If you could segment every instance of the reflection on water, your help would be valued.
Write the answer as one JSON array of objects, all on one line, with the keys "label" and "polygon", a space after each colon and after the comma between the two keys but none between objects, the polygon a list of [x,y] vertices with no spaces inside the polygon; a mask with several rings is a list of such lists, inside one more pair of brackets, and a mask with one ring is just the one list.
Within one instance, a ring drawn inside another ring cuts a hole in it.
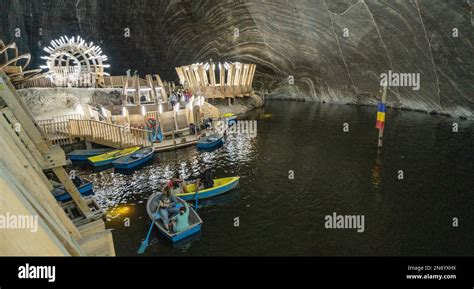
[{"label": "reflection on water", "polygon": [[245,163],[252,160],[252,152],[253,142],[244,136],[229,135],[226,139],[226,145],[218,150],[199,152],[193,147],[174,152],[168,152],[157,154],[153,160],[138,170],[130,171],[118,171],[111,168],[104,170],[93,172],[87,176],[94,182],[97,202],[103,207],[108,209],[108,216],[120,216],[125,215],[130,210],[129,206],[126,211],[122,209],[123,205],[131,202],[140,203],[144,203],[152,192],[160,190],[171,177],[177,172],[186,180],[195,180],[202,168],[210,168],[216,172],[216,177],[221,177],[233,175],[239,175],[233,166],[245,167]]},{"label": "reflection on water", "polygon": [[[205,166],[213,169],[215,177],[241,176],[240,185],[234,190],[216,198],[200,202],[199,213],[204,222],[201,234],[194,239],[174,246],[154,231],[150,246],[144,254],[152,256],[181,255],[474,255],[474,222],[470,214],[474,206],[473,189],[473,122],[406,111],[388,110],[383,152],[377,159],[377,131],[374,127],[376,111],[374,107],[321,104],[277,101],[268,103],[265,108],[248,114],[246,118],[258,120],[258,131],[255,139],[245,135],[229,135],[223,147],[211,152],[199,152],[193,147],[157,154],[154,160],[143,168],[130,174],[121,174],[108,169],[97,173],[85,168],[81,174],[93,179],[98,203],[107,210],[107,227],[113,229],[117,255],[134,255],[147,232],[149,222],[145,208],[148,195],[161,188],[177,170],[186,180],[193,180]],[[365,233],[359,233],[349,230],[328,230],[324,228],[324,217],[333,213],[365,215]],[[462,226],[453,229],[451,222],[453,217],[459,218]],[[459,123],[459,133],[452,133],[452,121]],[[345,122],[350,124],[350,132],[344,133],[342,129]],[[399,170],[405,172],[403,181],[396,178]],[[288,179],[290,170],[294,172],[295,179]],[[237,219],[240,226],[234,226]]]}]

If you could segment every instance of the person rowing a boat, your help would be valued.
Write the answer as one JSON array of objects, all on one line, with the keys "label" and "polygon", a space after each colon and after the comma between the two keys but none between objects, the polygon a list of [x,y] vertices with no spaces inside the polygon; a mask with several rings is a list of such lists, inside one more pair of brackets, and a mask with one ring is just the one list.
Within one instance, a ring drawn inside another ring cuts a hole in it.
[{"label": "person rowing a boat", "polygon": [[172,193],[169,186],[165,186],[164,189],[163,193],[160,198],[159,203],[159,213],[163,222],[164,225],[167,230],[170,230],[170,223],[169,214],[173,215],[177,213],[178,213],[178,209],[175,208],[175,205],[179,203],[178,202],[176,198]]},{"label": "person rowing a boat", "polygon": [[214,183],[211,171],[210,169],[204,169],[198,177],[196,184],[196,188],[199,189],[205,189],[212,188],[214,185]]},{"label": "person rowing a boat", "polygon": [[178,172],[176,172],[173,177],[169,180],[168,185],[170,188],[173,194],[189,193],[188,192],[186,182],[182,179],[181,178]]},{"label": "person rowing a boat", "polygon": [[189,205],[186,203],[184,203],[184,206],[179,209],[179,214],[176,215],[171,218],[171,222],[172,230],[175,234],[176,233],[186,230],[189,226]]}]

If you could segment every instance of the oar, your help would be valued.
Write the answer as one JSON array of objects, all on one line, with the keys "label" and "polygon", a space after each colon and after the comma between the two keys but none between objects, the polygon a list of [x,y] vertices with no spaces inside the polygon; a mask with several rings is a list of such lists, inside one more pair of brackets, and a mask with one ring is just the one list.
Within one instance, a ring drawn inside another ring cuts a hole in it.
[{"label": "oar", "polygon": [[197,213],[198,207],[198,194],[199,190],[200,189],[196,188],[196,192],[195,203],[195,209]]},{"label": "oar", "polygon": [[[154,223],[154,214],[152,219],[150,227],[147,234],[146,238],[142,243],[137,253],[139,254],[143,254],[147,247],[149,242],[148,241],[152,231]],[[155,213],[156,214],[158,212],[159,208],[159,205]]]}]

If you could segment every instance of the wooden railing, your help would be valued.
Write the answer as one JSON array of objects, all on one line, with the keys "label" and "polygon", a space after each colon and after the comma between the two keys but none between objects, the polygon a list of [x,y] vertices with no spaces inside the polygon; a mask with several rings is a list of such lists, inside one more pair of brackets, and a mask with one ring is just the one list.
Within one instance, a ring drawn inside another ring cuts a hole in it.
[{"label": "wooden railing", "polygon": [[135,146],[151,146],[152,144],[148,139],[148,131],[140,129],[126,127],[93,120],[77,120],[73,119],[69,121],[69,130],[71,137],[77,137],[84,138],[90,141],[104,145],[117,148],[123,148]]},{"label": "wooden railing", "polygon": [[23,82],[18,86],[21,88],[42,87],[56,87],[56,86],[49,78],[43,77],[38,77],[38,78],[27,80]]},{"label": "wooden railing", "polygon": [[126,76],[104,76],[104,86],[107,87],[112,88],[119,87],[123,87]]},{"label": "wooden railing", "polygon": [[[127,78],[126,76],[104,76],[104,87],[111,88],[123,88],[124,85]],[[147,87],[150,85],[149,84],[148,80],[141,78],[139,78],[139,86],[143,87]],[[133,79],[131,76],[128,80],[128,85],[129,89],[134,87]],[[158,82],[159,81],[153,80],[153,83],[155,87],[156,87],[160,86]]]},{"label": "wooden railing", "polygon": [[152,118],[159,119],[160,115],[158,111],[150,111],[146,112],[146,114],[145,118],[154,117]]},{"label": "wooden railing", "polygon": [[98,78],[100,74],[96,72],[90,72],[80,71],[80,68],[77,66],[58,66],[53,68],[49,71],[52,72],[54,76],[54,84],[59,87],[96,87],[98,83]]},{"label": "wooden railing", "polygon": [[70,136],[69,129],[69,125],[68,123],[70,119],[81,119],[84,117],[80,114],[74,114],[70,115],[56,116],[50,119],[38,120],[37,122],[39,126],[45,134],[50,143],[54,145],[58,144],[59,145],[66,145],[74,143],[75,139]]},{"label": "wooden railing", "polygon": [[70,119],[83,119],[83,115],[79,114],[69,114],[71,115],[67,115],[55,116],[49,119],[37,120],[37,122],[40,126],[43,124],[48,124],[56,122],[66,122]]},{"label": "wooden railing", "polygon": [[68,121],[64,121],[60,122],[56,122],[44,123],[40,125],[41,128],[46,135],[51,144],[67,145],[73,143],[73,139],[71,137],[69,133],[68,126]]}]

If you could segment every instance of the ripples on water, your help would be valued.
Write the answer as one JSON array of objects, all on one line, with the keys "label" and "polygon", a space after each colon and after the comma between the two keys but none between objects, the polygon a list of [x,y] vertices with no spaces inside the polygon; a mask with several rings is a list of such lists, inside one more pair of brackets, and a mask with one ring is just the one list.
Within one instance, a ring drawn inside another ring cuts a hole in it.
[{"label": "ripples on water", "polygon": [[[288,102],[277,101],[268,103],[265,108],[248,114],[245,118],[258,120],[258,131],[256,139],[243,135],[229,135],[223,147],[213,152],[197,152],[194,147],[157,154],[152,163],[130,175],[115,173],[112,168],[98,173],[85,170],[81,173],[94,180],[97,201],[107,212],[107,227],[113,229],[117,255],[135,255],[141,241],[145,237],[149,222],[145,209],[146,200],[151,193],[161,188],[174,172],[178,170],[185,179],[194,179],[202,167],[212,167],[215,177],[241,176],[239,187],[231,192],[200,204],[199,214],[204,220],[202,232],[192,240],[174,246],[154,232],[151,246],[146,251],[147,255],[441,255],[474,255],[474,222],[470,214],[474,206],[473,189],[473,122],[413,112],[388,110],[383,152],[382,158],[376,159],[377,131],[374,127],[376,111],[374,107]],[[335,212],[342,214],[365,214],[365,233],[357,233],[353,230],[328,230],[324,228],[324,217]],[[457,229],[451,226],[452,217],[459,217],[461,226]],[[452,122],[459,123],[459,133],[452,133]],[[343,133],[342,128],[344,122],[349,123],[350,133]],[[404,170],[404,180],[397,180],[398,170]],[[295,180],[288,179],[290,169],[295,173]],[[236,216],[241,224],[238,228],[234,226]]]}]

